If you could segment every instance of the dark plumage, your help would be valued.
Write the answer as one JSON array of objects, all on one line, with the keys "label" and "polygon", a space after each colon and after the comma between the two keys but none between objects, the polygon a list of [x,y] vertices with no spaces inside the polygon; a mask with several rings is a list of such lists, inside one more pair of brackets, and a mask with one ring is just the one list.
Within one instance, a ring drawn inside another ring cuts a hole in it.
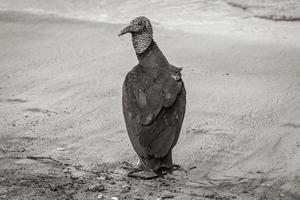
[{"label": "dark plumage", "polygon": [[123,86],[123,95],[122,99],[123,111],[128,134],[134,149],[138,155],[142,164],[143,169],[156,171],[162,168],[172,168],[172,149],[177,142],[180,132],[185,112],[186,102],[186,93],[180,73],[181,69],[169,64],[167,60],[154,41],[152,35],[152,27],[150,21],[145,17],[137,17],[129,25],[121,31],[120,35],[127,33],[132,33],[133,45],[137,55],[139,62],[126,76]]}]

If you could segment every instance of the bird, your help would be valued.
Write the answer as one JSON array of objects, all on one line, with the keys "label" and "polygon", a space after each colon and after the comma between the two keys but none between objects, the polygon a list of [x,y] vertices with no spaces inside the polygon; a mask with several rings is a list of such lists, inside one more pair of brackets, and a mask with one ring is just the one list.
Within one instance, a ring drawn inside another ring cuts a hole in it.
[{"label": "bird", "polygon": [[184,83],[181,77],[181,68],[171,65],[157,45],[153,38],[153,29],[150,20],[146,17],[140,16],[133,19],[119,34],[120,36],[131,32],[133,46],[139,63],[130,70],[127,74],[124,81],[122,91],[122,105],[125,122],[128,135],[133,147],[139,158],[142,171],[154,172],[156,174],[160,174],[162,169],[167,170],[175,166],[172,159],[172,150],[178,141],[186,109],[186,92]]}]

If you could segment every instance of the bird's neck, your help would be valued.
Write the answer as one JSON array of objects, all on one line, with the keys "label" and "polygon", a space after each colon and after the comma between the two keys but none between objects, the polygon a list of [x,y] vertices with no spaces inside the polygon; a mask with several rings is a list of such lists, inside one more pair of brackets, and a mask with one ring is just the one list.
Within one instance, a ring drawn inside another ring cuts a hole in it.
[{"label": "bird's neck", "polygon": [[151,34],[147,32],[142,32],[144,33],[133,33],[132,36],[132,40],[133,46],[135,50],[136,54],[140,54],[144,52],[150,45],[153,39]]},{"label": "bird's neck", "polygon": [[151,42],[147,49],[143,51],[143,52],[139,54],[137,52],[137,57],[139,61],[139,64],[145,67],[155,67],[168,66],[169,64],[166,58],[160,50],[154,40],[151,40]]}]

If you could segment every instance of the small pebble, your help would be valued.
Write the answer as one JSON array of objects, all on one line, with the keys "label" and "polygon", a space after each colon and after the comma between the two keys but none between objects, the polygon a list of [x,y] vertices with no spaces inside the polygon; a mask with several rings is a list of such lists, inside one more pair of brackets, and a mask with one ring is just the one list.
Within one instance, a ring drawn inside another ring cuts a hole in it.
[{"label": "small pebble", "polygon": [[100,177],[95,178],[98,180],[106,180],[106,177],[102,176]]},{"label": "small pebble", "polygon": [[118,200],[118,198],[116,197],[112,197],[111,200]]},{"label": "small pebble", "polygon": [[123,185],[122,188],[122,192],[129,192],[131,189],[130,185]]},{"label": "small pebble", "polygon": [[97,192],[101,192],[106,189],[104,187],[101,183],[95,183],[97,184],[93,184],[88,187],[88,191]]},{"label": "small pebble", "polygon": [[144,199],[139,196],[133,196],[133,199],[136,200],[142,200]]},{"label": "small pebble", "polygon": [[97,197],[97,199],[104,199],[104,198],[103,194],[99,194]]}]

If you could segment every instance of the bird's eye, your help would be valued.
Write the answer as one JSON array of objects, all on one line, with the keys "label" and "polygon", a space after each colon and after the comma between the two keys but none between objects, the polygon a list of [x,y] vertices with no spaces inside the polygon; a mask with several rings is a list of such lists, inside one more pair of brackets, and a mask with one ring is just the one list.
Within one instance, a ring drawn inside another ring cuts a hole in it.
[{"label": "bird's eye", "polygon": [[140,20],[138,23],[138,26],[141,26],[142,24],[142,22]]}]

